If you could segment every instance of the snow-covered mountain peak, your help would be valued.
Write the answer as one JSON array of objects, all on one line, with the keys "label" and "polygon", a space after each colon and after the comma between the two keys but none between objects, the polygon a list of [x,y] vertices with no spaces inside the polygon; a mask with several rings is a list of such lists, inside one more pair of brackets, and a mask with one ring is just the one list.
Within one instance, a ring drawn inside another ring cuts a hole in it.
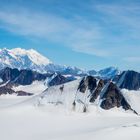
[{"label": "snow-covered mountain peak", "polygon": [[15,48],[9,51],[12,52],[14,55],[19,56],[28,56],[32,62],[36,64],[37,65],[46,65],[51,63],[51,61],[47,58],[42,55],[36,51],[37,50],[31,49],[27,50],[19,48]]},{"label": "snow-covered mountain peak", "polygon": [[48,65],[52,63],[48,58],[42,55],[38,52],[33,49],[26,50],[21,48],[8,49],[4,48],[5,49],[0,49],[0,68],[8,67],[22,69],[30,69],[41,72],[45,71],[46,64],[47,65]]},{"label": "snow-covered mountain peak", "polygon": [[109,67],[104,69],[103,69],[99,71],[98,70],[98,75],[103,78],[114,78],[115,75],[118,75],[122,72],[116,67]]},{"label": "snow-covered mountain peak", "polygon": [[0,49],[0,69],[2,69],[6,67],[21,69],[30,69],[39,72],[43,73],[50,72],[59,72],[65,74],[69,74],[76,75],[81,74],[84,72],[80,69],[75,67],[71,67],[60,65],[55,64],[51,62],[48,58],[40,54],[40,53],[33,49],[28,49],[16,48],[12,49],[2,48],[4,49]]}]

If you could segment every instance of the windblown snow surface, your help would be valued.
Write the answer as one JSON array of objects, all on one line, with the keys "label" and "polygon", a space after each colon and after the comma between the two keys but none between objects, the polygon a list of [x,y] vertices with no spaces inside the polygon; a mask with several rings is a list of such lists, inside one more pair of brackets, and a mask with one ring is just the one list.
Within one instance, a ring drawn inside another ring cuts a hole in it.
[{"label": "windblown snow surface", "polygon": [[[86,140],[84,139],[91,140],[135,140],[140,140],[140,117],[136,115],[131,112],[126,112],[119,108],[120,109],[115,108],[111,110],[107,111],[103,110],[96,105],[89,106],[88,112],[84,113],[76,111],[69,107],[68,109],[66,105],[59,104],[45,103],[51,101],[51,97],[55,98],[53,92],[54,94],[58,90],[59,86],[55,86],[57,87],[53,87],[48,91],[51,93],[48,99],[46,94],[47,92],[42,93],[44,94],[37,93],[33,96],[25,97],[18,97],[14,95],[6,95],[0,97],[0,139],[3,140]],[[124,95],[125,95],[131,104],[136,97],[137,103],[132,106],[139,108],[140,104],[140,92],[138,91],[134,93],[134,91],[124,91]],[[60,99],[62,102],[66,104],[66,98],[70,97],[70,92],[73,94],[71,98],[75,95],[75,86],[73,84],[72,92],[68,85],[66,85],[66,96],[62,96],[59,91],[58,93],[61,97],[56,96],[56,97],[53,101]],[[45,98],[41,99],[40,96],[44,96],[45,93]],[[133,96],[130,101],[131,94]],[[40,85],[38,88],[42,88]],[[24,90],[27,90],[26,86]],[[23,88],[24,87],[18,87]],[[2,105],[5,104],[5,106]]]}]

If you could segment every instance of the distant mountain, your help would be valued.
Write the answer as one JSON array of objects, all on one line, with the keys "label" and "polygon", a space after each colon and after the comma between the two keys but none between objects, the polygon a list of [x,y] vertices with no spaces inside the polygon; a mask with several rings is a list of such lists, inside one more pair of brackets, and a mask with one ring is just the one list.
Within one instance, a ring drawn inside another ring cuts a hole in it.
[{"label": "distant mountain", "polygon": [[90,75],[103,78],[104,79],[111,79],[115,77],[116,75],[120,74],[120,72],[117,68],[113,67],[106,68],[99,71],[92,70],[86,71],[76,67],[74,67],[59,65],[53,63],[46,57],[42,55],[38,52],[36,50],[30,49],[29,50],[18,48],[13,49],[9,49],[3,48],[5,49],[0,49],[0,69],[2,69],[6,67],[15,68],[20,69],[18,70],[27,69],[34,71],[36,71],[40,73],[45,73],[49,72],[53,73],[55,72],[59,73],[63,75],[80,76],[80,77],[83,76]]},{"label": "distant mountain", "polygon": [[89,70],[88,73],[90,75],[94,75],[92,76],[97,75],[97,71],[93,70]]},{"label": "distant mountain", "polygon": [[103,78],[110,78],[111,79],[115,77],[115,76],[120,74],[121,72],[118,68],[114,67],[109,67],[104,69],[103,69],[99,71],[98,71],[97,75],[98,75]]},{"label": "distant mountain", "polygon": [[5,48],[0,50],[0,67],[1,69],[5,67],[8,67],[22,69],[29,69],[41,72],[45,72],[44,71],[46,67],[46,65],[48,65],[52,63],[49,59],[43,56],[36,51],[32,49],[28,50],[23,49],[19,48],[12,49],[10,50]]},{"label": "distant mountain", "polygon": [[123,73],[119,75],[115,78],[114,82],[115,80],[119,88],[123,89],[134,90],[139,90],[140,88],[140,73],[130,70],[122,72]]},{"label": "distant mountain", "polygon": [[113,79],[115,76],[120,74],[121,72],[118,68],[114,67],[109,67],[98,71],[92,70],[88,71],[88,74],[94,76],[99,77],[103,79]]},{"label": "distant mountain", "polygon": [[88,74],[87,72],[81,69],[76,67],[71,67],[70,66],[66,67],[62,72],[61,70],[61,74],[66,75],[80,76],[84,76]]},{"label": "distant mountain", "polygon": [[14,69],[10,68],[7,67],[7,68],[0,70],[0,79],[2,79],[3,83],[5,83],[13,85],[13,84],[16,85],[28,85],[32,84],[32,82],[37,80],[38,81],[44,80],[52,74],[41,74],[37,72],[29,70],[19,70],[15,68]]},{"label": "distant mountain", "polygon": [[19,48],[11,49],[12,50],[8,49],[4,48],[5,49],[0,49],[0,69],[2,69],[6,67],[15,68],[20,69],[18,70],[24,69],[28,69],[42,73],[51,72],[58,72],[68,75],[66,74],[77,75],[81,74],[84,72],[80,69],[75,67],[70,67],[59,65],[53,63],[46,57],[42,55],[38,52],[36,50],[32,49],[27,50]]}]

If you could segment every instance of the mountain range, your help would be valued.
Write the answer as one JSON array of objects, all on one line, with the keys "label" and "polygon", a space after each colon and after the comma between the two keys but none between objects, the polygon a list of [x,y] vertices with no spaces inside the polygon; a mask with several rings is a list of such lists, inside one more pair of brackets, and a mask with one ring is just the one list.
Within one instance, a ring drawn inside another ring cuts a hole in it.
[{"label": "mountain range", "polygon": [[34,82],[39,81],[45,86],[44,91],[37,97],[39,102],[38,105],[46,103],[61,104],[63,105],[68,104],[73,107],[74,110],[82,106],[83,112],[87,112],[89,105],[95,105],[102,109],[107,110],[117,107],[117,108],[121,108],[125,110],[128,110],[138,115],[140,112],[134,105],[134,102],[130,102],[132,99],[132,97],[129,97],[124,94],[123,89],[133,91],[138,91],[140,88],[140,73],[131,70],[125,71],[121,71],[116,68],[112,67],[106,68],[102,70],[98,71],[93,70],[85,71],[75,67],[57,65],[53,63],[47,58],[43,56],[33,49],[29,50],[18,48],[10,50],[8,49],[1,49],[0,52],[0,95],[5,94],[15,94],[19,96],[30,96],[34,95],[34,92],[28,92],[24,89],[20,90],[14,90],[20,86],[24,86],[33,85]]},{"label": "mountain range", "polygon": [[19,70],[23,69],[27,69],[35,71],[42,73],[54,72],[58,72],[64,75],[83,76],[87,75],[91,75],[98,76],[104,78],[112,78],[116,75],[120,73],[120,71],[118,68],[112,67],[106,68],[98,71],[92,70],[86,71],[76,67],[66,66],[54,64],[53,62],[46,57],[42,55],[38,52],[36,50],[32,49],[27,50],[19,48],[9,49],[3,48],[5,49],[0,49],[0,69],[2,69],[6,67],[15,68],[19,69]]}]

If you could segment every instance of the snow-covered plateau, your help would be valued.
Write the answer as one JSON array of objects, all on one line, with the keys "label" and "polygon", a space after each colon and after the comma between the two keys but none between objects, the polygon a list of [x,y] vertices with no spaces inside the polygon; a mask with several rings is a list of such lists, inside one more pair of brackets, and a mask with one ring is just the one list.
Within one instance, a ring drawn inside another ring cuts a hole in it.
[{"label": "snow-covered plateau", "polygon": [[[46,88],[44,84],[40,82],[35,82],[31,85],[14,87],[13,86],[14,90],[23,90],[28,92],[32,91],[36,91],[34,96],[1,95],[0,101],[0,125],[1,139],[4,140],[72,140],[84,140],[86,139],[91,140],[106,140],[110,139],[117,140],[125,140],[123,139],[132,140],[139,140],[140,136],[140,117],[137,115],[129,111],[125,111],[121,108],[114,108],[110,110],[104,110],[99,107],[96,103],[93,105],[89,105],[88,111],[85,113],[79,110],[75,111],[70,104],[68,105],[67,101],[72,102],[72,98],[74,95],[71,96],[70,93],[75,93],[75,89],[77,85],[76,80],[75,83],[71,82],[65,85],[65,89],[64,94],[66,95],[61,95],[58,89],[61,85],[53,87],[47,92],[47,90],[42,93]],[[139,111],[140,101],[140,91],[134,91],[122,90],[124,95],[132,106]],[[59,104],[57,104],[48,102],[53,101]],[[132,104],[135,99],[138,101]],[[60,101],[64,104],[59,103],[56,101]],[[50,94],[49,95],[48,99],[46,94]],[[71,89],[68,88],[71,87]]]}]

